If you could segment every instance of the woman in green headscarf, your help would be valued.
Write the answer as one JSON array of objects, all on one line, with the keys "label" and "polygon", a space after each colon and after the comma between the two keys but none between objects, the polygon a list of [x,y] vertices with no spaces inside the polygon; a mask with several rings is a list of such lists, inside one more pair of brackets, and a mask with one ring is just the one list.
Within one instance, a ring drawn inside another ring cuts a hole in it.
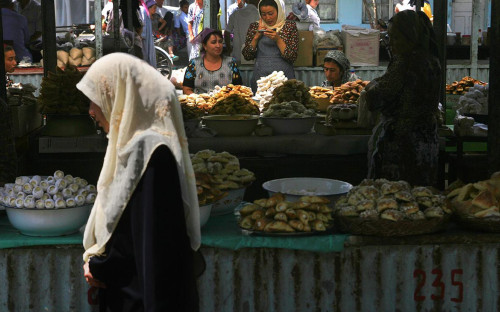
[{"label": "woman in green headscarf", "polygon": [[393,57],[384,75],[373,80],[366,88],[366,97],[369,110],[380,113],[380,122],[374,129],[369,145],[368,164],[368,178],[386,178],[390,180],[405,180],[414,185],[435,185],[437,181],[438,151],[437,121],[440,86],[440,67],[434,33],[428,17],[422,12],[407,10],[397,14],[391,19],[388,30]]}]

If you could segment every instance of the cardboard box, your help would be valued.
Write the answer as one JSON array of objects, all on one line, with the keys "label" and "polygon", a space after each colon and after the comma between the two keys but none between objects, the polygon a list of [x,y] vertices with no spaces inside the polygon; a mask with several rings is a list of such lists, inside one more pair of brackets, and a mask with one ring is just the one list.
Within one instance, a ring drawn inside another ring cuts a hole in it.
[{"label": "cardboard box", "polygon": [[308,67],[313,66],[313,31],[298,31],[299,39],[298,56],[294,64],[295,67]]},{"label": "cardboard box", "polygon": [[345,53],[350,62],[351,66],[379,66],[379,42],[380,32],[377,30],[344,25],[341,32],[344,44]]},{"label": "cardboard box", "polygon": [[325,46],[321,47],[317,47],[314,60],[314,65],[317,66],[323,66],[323,61],[325,56],[328,52],[332,50],[336,50],[343,51],[343,47],[334,47],[332,46],[328,47]]}]

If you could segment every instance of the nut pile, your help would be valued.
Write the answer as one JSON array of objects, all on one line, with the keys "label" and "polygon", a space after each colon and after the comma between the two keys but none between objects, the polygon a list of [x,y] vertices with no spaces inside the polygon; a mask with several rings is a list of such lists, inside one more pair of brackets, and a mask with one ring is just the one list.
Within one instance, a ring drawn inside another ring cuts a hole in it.
[{"label": "nut pile", "polygon": [[340,198],[336,204],[336,213],[340,216],[365,218],[374,220],[383,219],[394,221],[407,220],[423,220],[431,218],[440,218],[452,212],[447,208],[444,195],[434,194],[429,188],[423,187],[412,187],[405,181],[389,181],[385,179],[376,179],[378,180],[365,179],[357,186],[351,189],[347,195]]},{"label": "nut pile", "polygon": [[361,91],[365,88],[369,81],[363,81],[358,79],[355,81],[351,81],[341,85],[340,87],[335,87],[333,91],[333,95],[329,101],[333,104],[346,104],[344,103],[356,104],[359,97]]},{"label": "nut pile", "polygon": [[36,175],[32,177],[24,176],[17,177],[14,183],[6,183],[4,187],[0,187],[0,202],[7,207],[24,208],[49,209],[60,209],[70,207],[80,206],[94,203],[96,196],[96,187],[82,178],[69,175],[65,175],[63,171],[58,170],[54,172],[53,176],[43,177]]},{"label": "nut pile", "polygon": [[466,93],[469,89],[470,88],[477,84],[480,85],[484,85],[488,84],[482,81],[478,80],[477,80],[469,76],[465,76],[467,77],[463,77],[460,81],[456,81],[450,84],[446,84],[446,94],[456,94],[461,95]]},{"label": "nut pile", "polygon": [[251,204],[244,206],[239,212],[241,216],[239,223],[240,227],[249,230],[277,233],[310,232],[315,231],[324,232],[331,226],[333,219],[331,215],[332,209],[327,206],[329,202],[328,198],[313,196],[302,196],[298,202],[291,202],[285,201],[283,194],[277,193],[271,197],[256,200]]}]

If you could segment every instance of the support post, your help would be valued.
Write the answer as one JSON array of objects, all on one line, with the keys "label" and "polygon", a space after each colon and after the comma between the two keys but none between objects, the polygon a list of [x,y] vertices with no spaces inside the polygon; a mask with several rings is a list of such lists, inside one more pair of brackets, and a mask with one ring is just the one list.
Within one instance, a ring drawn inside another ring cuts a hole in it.
[{"label": "support post", "polygon": [[54,0],[41,0],[42,16],[42,37],[43,57],[44,77],[47,77],[49,71],[55,71],[57,64],[56,40],[55,17],[55,9]]},{"label": "support post", "polygon": [[488,34],[490,47],[490,60],[489,83],[488,112],[489,110],[488,123],[488,167],[491,173],[495,172],[500,170],[500,95],[500,10],[500,0],[491,0],[491,33]]},{"label": "support post", "polygon": [[434,1],[434,18],[433,27],[435,32],[437,44],[439,52],[439,58],[441,67],[440,102],[445,106],[445,98],[446,76],[446,66],[447,68],[446,59],[447,31],[447,17],[448,5],[447,1]]},{"label": "support post", "polygon": [[101,19],[102,4],[100,0],[96,0],[95,2],[94,0],[94,10],[95,28],[95,32],[96,54],[96,60],[102,57],[103,56],[102,41],[102,17]]}]

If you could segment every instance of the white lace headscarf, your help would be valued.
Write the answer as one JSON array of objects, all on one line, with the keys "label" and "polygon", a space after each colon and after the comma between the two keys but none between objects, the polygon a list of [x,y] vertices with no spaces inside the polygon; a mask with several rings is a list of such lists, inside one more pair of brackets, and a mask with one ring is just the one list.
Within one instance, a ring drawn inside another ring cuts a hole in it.
[{"label": "white lace headscarf", "polygon": [[157,71],[142,60],[124,53],[114,53],[103,57],[93,64],[77,86],[90,100],[100,107],[109,124],[108,143],[103,165],[97,185],[98,194],[86,226],[83,243],[85,248],[84,258],[87,262],[90,256],[101,255],[105,252],[105,246],[116,227],[123,212],[142,176],[145,171],[150,158],[156,148],[165,144],[171,151],[176,160],[182,193],[187,230],[193,250],[197,250],[201,242],[199,216],[199,210],[194,173],[189,155],[180,106],[177,99],[173,85]]},{"label": "white lace headscarf", "polygon": [[[275,3],[277,7],[277,19],[275,24],[271,26],[262,20],[264,26],[268,29],[275,29],[276,31],[277,32],[282,31],[281,30],[285,24],[286,21],[285,16],[284,9],[280,0],[274,0]],[[258,5],[259,11],[259,16],[260,14],[260,9],[262,1],[263,0],[261,0]]]}]

